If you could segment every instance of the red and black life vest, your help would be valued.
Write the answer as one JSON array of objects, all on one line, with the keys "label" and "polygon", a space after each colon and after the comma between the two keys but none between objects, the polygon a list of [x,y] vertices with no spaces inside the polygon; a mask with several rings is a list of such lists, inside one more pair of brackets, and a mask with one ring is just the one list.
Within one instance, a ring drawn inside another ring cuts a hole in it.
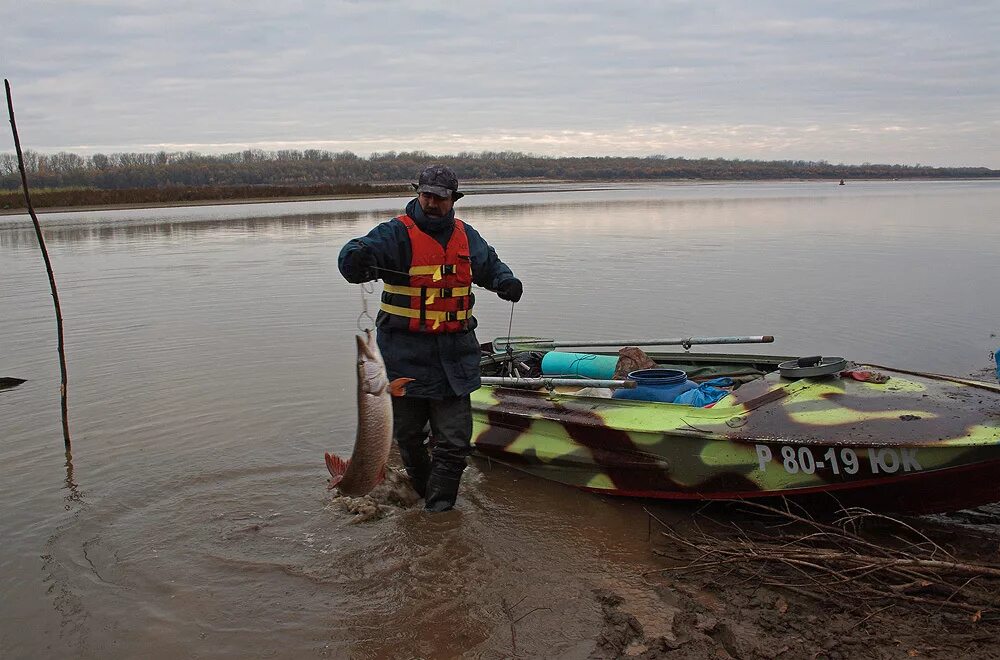
[{"label": "red and black life vest", "polygon": [[396,218],[406,227],[412,251],[408,283],[404,285],[385,282],[383,289],[381,310],[395,319],[391,326],[404,327],[413,332],[458,332],[466,329],[472,308],[472,267],[468,239],[463,222],[456,217],[452,234],[445,248],[435,239],[418,228],[414,220],[405,214]]}]

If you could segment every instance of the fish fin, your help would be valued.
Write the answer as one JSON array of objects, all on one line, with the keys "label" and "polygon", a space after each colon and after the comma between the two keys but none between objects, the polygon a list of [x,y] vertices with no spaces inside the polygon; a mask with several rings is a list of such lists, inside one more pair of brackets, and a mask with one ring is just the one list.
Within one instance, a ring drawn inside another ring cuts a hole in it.
[{"label": "fish fin", "polygon": [[350,462],[329,453],[325,453],[325,463],[331,475],[330,482],[328,488],[332,489],[338,485],[343,479]]},{"label": "fish fin", "polygon": [[401,377],[390,382],[389,389],[391,396],[398,397],[404,396],[406,392],[405,386],[410,382],[412,382],[416,379],[411,378]]},{"label": "fish fin", "polygon": [[376,486],[380,484],[385,480],[386,476],[386,468],[384,464],[380,469],[375,484]]}]

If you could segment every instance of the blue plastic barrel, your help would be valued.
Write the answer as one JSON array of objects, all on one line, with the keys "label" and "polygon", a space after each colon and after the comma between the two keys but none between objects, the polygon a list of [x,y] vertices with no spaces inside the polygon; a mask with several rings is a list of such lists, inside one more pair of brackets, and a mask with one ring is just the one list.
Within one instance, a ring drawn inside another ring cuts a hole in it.
[{"label": "blue plastic barrel", "polygon": [[612,379],[619,360],[617,356],[605,356],[592,354],[551,351],[543,356],[541,366],[543,375],[549,376],[560,375],[576,375],[596,379]]},{"label": "blue plastic barrel", "polygon": [[698,387],[697,383],[689,380],[685,371],[672,369],[646,369],[630,372],[627,379],[637,382],[636,388],[619,388],[613,394],[613,398],[620,399],[666,402],[673,402],[676,397],[684,392]]}]

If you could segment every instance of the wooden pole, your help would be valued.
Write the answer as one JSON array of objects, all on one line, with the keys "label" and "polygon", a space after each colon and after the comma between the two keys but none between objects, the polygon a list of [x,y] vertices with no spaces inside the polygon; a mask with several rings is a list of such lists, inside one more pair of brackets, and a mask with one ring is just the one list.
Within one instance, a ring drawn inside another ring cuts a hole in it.
[{"label": "wooden pole", "polygon": [[57,328],[58,351],[61,375],[61,403],[62,425],[65,447],[68,453],[71,449],[71,442],[68,421],[68,404],[67,400],[68,386],[68,380],[64,346],[63,322],[56,284],[49,256],[45,244],[39,222],[31,202],[24,162],[16,124],[9,80],[5,79],[4,82],[8,109],[25,199],[29,214],[32,220],[38,242],[46,268],[55,309]]}]

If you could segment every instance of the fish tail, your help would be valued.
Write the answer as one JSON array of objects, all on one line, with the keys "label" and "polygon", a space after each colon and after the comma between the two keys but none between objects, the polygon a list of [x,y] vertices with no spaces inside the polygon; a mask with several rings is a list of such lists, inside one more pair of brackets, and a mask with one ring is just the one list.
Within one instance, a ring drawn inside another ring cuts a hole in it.
[{"label": "fish tail", "polygon": [[325,453],[325,462],[331,476],[329,488],[334,488],[342,481],[349,465],[350,461],[346,461],[336,456],[329,453]]}]

